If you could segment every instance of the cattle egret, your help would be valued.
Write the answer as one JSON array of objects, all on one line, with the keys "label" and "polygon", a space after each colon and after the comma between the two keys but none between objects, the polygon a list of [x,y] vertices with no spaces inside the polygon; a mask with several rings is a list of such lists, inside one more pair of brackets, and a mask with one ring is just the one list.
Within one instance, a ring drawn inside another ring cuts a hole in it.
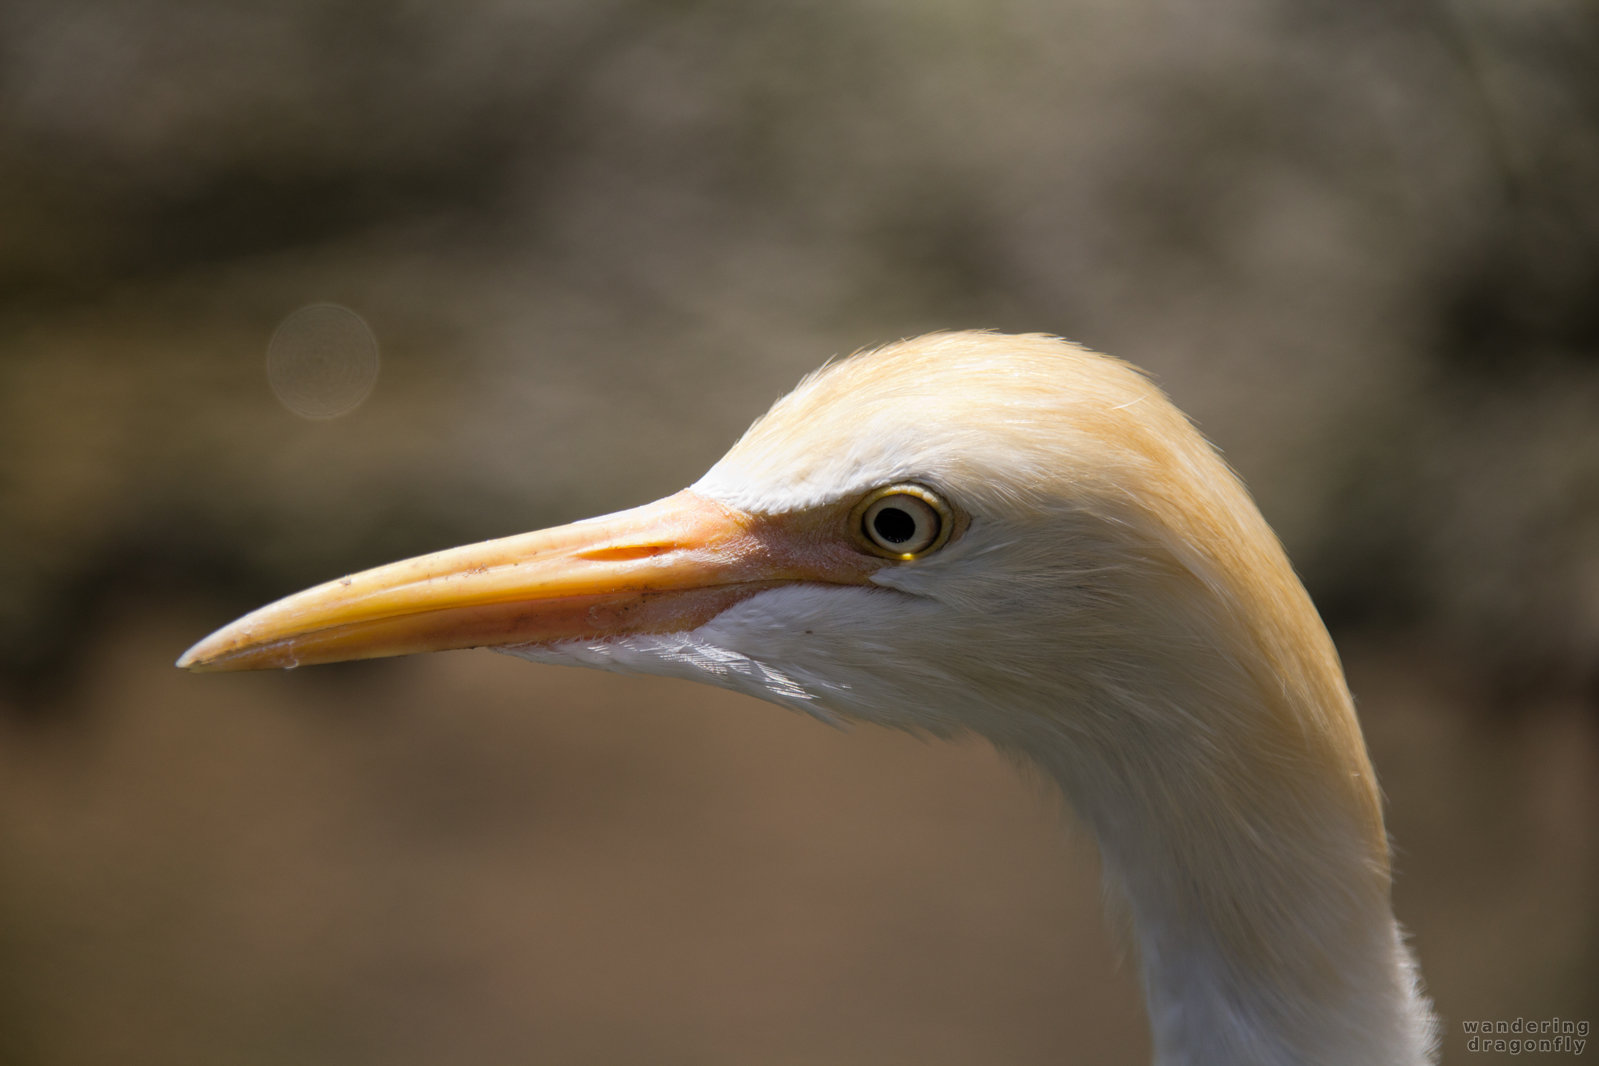
[{"label": "cattle egret", "polygon": [[1110,888],[1127,901],[1158,1064],[1418,1064],[1433,1061],[1434,1022],[1390,903],[1390,859],[1377,786],[1333,644],[1278,542],[1235,475],[1153,384],[1130,365],[1053,338],[961,331],[901,342],[823,367],[772,408],[693,486],[644,508],[397,562],[304,591],[243,617],[192,647],[177,665],[208,670],[279,667],[452,648],[492,647],[534,660],[694,678],[828,718],[852,719],[940,736],[973,733],[1042,768],[1096,836]]}]

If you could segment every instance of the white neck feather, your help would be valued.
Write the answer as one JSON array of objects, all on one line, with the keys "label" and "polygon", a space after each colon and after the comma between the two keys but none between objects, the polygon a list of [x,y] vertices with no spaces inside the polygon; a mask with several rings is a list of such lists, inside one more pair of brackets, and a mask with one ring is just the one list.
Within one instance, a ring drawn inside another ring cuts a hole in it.
[{"label": "white neck feather", "polygon": [[[1420,1066],[1435,1061],[1434,1021],[1388,899],[1387,855],[1369,853],[1358,818],[1339,824],[1335,806],[1322,805],[1313,824],[1286,810],[1217,808],[1212,791],[1187,790],[1187,781],[1148,764],[1139,768],[1151,781],[1134,802],[1101,772],[1104,760],[1086,772],[1081,750],[1062,748],[1054,765],[1045,765],[1099,839],[1110,897],[1125,906],[1136,941],[1157,1066],[1256,1066],[1315,1063],[1330,1066]],[[1030,756],[1038,762],[1039,746],[1029,744]]]},{"label": "white neck feather", "polygon": [[[1227,714],[1230,708],[1151,706],[1152,689],[1127,690],[1093,716],[1052,714],[994,676],[966,710],[992,742],[1051,776],[1100,843],[1110,898],[1124,902],[1135,937],[1158,1066],[1422,1066],[1433,1061],[1433,1021],[1390,905],[1387,849],[1360,739],[1329,754],[1317,729],[1271,734],[1281,721],[1265,713]],[[530,658],[685,676],[748,692],[831,720],[837,714],[938,733],[960,731],[962,724],[923,717],[885,717],[883,708],[936,709],[949,703],[950,680],[932,669],[895,676],[900,702],[882,699],[880,661],[872,648],[851,657],[852,644],[828,642],[824,628],[837,592],[793,587],[772,591],[739,604],[695,633],[516,650]],[[905,605],[861,592],[855,610],[905,611]],[[1341,683],[1330,695],[1333,721],[1354,723]],[[1085,717],[1117,724],[1105,734],[1081,727]],[[1264,736],[1249,732],[1250,721],[1269,725]]]},{"label": "white neck feather", "polygon": [[[916,627],[917,613],[938,607],[859,591],[799,587],[773,589],[729,609],[695,633],[526,650],[533,657],[696,677],[832,719],[836,715],[940,734],[976,730],[1001,748],[1037,765],[1058,784],[1080,818],[1095,831],[1112,895],[1125,902],[1135,936],[1158,1066],[1421,1066],[1432,1061],[1432,1018],[1391,909],[1389,861],[1371,769],[1330,644],[1325,663],[1279,676],[1299,679],[1262,686],[1246,678],[1246,661],[1220,651],[1203,657],[1162,654],[1176,636],[1117,643],[1135,658],[1122,660],[1101,650],[1067,669],[1031,674],[1018,685],[1000,655],[974,656],[954,645],[919,657],[920,669],[884,676],[879,652],[861,633],[909,629],[936,639],[935,627]],[[842,613],[862,622],[861,630],[829,630],[829,620]],[[1034,683],[1039,675],[1083,687],[1068,690]],[[1218,664],[1211,676],[1198,676],[1196,662]]]}]

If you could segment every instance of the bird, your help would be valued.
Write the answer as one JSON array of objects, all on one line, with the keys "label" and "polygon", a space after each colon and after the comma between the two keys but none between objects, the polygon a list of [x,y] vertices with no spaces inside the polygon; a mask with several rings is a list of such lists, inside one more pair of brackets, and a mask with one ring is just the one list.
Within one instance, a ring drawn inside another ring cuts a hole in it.
[{"label": "bird", "polygon": [[482,646],[538,661],[694,679],[838,722],[867,722],[936,738],[978,736],[1053,782],[1098,843],[1106,886],[1128,916],[1156,1066],[1412,1065],[1436,1061],[1436,1021],[1391,899],[1392,871],[1381,797],[1336,648],[1283,548],[1234,471],[1147,375],[1127,363],[1050,335],[954,330],[896,342],[827,363],[772,406],[698,482],[657,502],[606,516],[424,555],[337,579],[256,610],[198,642],[176,664],[193,671],[279,667]]}]

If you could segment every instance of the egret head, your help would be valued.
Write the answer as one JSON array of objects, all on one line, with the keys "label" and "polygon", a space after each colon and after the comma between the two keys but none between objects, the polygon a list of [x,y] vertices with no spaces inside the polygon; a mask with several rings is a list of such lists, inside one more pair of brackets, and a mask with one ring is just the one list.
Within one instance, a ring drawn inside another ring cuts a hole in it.
[{"label": "egret head", "polygon": [[1344,745],[1357,740],[1333,649],[1275,540],[1239,483],[1189,422],[1133,367],[1054,338],[970,332],[929,335],[826,365],[779,402],[691,489],[647,507],[562,528],[439,553],[342,579],[268,606],[195,645],[181,665],[220,669],[306,663],[452,647],[491,646],[533,659],[692,677],[832,718],[845,717],[943,735],[972,731],[1019,750],[1077,744],[1091,764],[1217,746],[1224,737],[1268,744],[1306,732]]},{"label": "egret head", "polygon": [[179,665],[206,670],[279,666],[461,647],[493,647],[532,659],[695,678],[833,719],[855,719],[934,735],[977,734],[1046,770],[1097,835],[1111,880],[1126,891],[1137,924],[1158,1048],[1215,1047],[1214,1061],[1287,1061],[1341,1047],[1328,1061],[1370,1061],[1371,1048],[1409,1048],[1408,1062],[1425,1057],[1429,1018],[1391,915],[1387,848],[1376,786],[1333,645],[1278,543],[1240,483],[1200,435],[1148,379],[1127,365],[1051,337],[940,333],[848,358],[819,370],[756,422],[723,459],[686,491],[632,511],[399,562],[310,589],[246,616],[191,648]]}]

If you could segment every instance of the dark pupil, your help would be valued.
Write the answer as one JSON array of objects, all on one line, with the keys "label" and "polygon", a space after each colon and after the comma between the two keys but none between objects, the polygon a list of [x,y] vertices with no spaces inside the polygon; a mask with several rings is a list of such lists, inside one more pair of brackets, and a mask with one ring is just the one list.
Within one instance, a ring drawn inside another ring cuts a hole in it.
[{"label": "dark pupil", "polygon": [[882,540],[894,544],[901,544],[911,539],[916,530],[916,523],[913,517],[904,510],[898,508],[888,507],[879,511],[873,518],[873,528]]}]

